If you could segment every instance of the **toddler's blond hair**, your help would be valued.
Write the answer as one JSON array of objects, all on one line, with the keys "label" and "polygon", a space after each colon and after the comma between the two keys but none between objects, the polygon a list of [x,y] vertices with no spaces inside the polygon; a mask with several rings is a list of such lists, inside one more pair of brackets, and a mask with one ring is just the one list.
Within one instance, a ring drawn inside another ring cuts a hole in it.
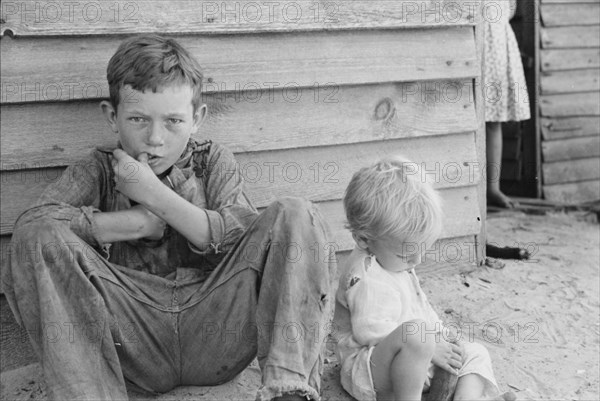
[{"label": "toddler's blond hair", "polygon": [[354,174],[347,188],[343,202],[347,219],[347,227],[357,236],[365,240],[395,240],[414,243],[430,247],[440,235],[442,228],[442,219],[441,200],[437,192],[427,183],[421,179],[421,170],[418,164],[409,161],[400,156],[385,158],[368,167],[364,167]]}]

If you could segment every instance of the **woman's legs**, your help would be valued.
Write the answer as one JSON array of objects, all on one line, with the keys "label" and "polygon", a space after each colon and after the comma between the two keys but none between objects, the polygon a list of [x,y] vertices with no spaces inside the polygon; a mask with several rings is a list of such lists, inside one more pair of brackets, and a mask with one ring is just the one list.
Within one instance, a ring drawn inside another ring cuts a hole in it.
[{"label": "woman's legs", "polygon": [[507,208],[512,208],[517,204],[500,191],[500,186],[501,167],[502,155],[502,144],[503,140],[502,133],[502,127],[500,122],[486,122],[486,150],[487,164],[486,168],[487,184],[487,204]]}]

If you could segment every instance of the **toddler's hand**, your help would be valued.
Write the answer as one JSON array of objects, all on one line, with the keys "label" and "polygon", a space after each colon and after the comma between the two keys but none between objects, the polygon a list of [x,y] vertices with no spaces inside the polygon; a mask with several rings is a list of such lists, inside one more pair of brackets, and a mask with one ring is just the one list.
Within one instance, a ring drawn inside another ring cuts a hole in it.
[{"label": "toddler's hand", "polygon": [[437,342],[434,354],[432,361],[434,364],[447,371],[454,374],[458,374],[458,370],[462,367],[462,348],[459,344],[448,342],[444,338],[440,338],[440,341]]}]

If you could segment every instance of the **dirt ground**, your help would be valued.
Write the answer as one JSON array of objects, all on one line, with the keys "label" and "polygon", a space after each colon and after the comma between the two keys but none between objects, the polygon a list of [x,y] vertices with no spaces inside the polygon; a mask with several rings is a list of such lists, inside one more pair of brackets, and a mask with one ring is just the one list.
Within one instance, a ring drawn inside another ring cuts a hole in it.
[{"label": "dirt ground", "polygon": [[[599,376],[600,356],[600,304],[599,300],[600,232],[595,214],[554,212],[546,215],[533,215],[520,212],[502,212],[488,215],[488,240],[502,246],[527,245],[533,254],[531,261],[506,260],[504,269],[481,267],[462,274],[456,269],[434,270],[421,276],[422,284],[435,308],[446,322],[460,328],[465,340],[473,339],[486,345],[491,354],[497,379],[502,391],[511,390],[522,400],[600,400]],[[218,387],[181,387],[152,400],[253,400],[260,381],[260,371],[254,363],[232,382]],[[46,400],[39,365],[35,364],[1,374],[1,400]],[[329,351],[323,381],[323,400],[352,400],[338,384],[339,366],[333,354]],[[130,393],[132,400],[146,399],[142,395]]]}]

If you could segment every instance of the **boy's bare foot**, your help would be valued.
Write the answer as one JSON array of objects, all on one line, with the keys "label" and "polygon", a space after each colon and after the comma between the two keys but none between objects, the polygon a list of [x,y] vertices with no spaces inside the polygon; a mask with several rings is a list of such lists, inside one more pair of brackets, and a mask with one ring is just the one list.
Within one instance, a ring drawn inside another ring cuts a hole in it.
[{"label": "boy's bare foot", "polygon": [[507,196],[500,191],[487,191],[487,204],[491,206],[496,206],[502,208],[512,209],[518,205],[518,202],[512,200]]},{"label": "boy's bare foot", "polygon": [[305,397],[294,393],[290,394],[289,393],[287,394],[283,394],[282,396],[273,398],[273,400],[271,401],[305,401],[308,399]]}]

